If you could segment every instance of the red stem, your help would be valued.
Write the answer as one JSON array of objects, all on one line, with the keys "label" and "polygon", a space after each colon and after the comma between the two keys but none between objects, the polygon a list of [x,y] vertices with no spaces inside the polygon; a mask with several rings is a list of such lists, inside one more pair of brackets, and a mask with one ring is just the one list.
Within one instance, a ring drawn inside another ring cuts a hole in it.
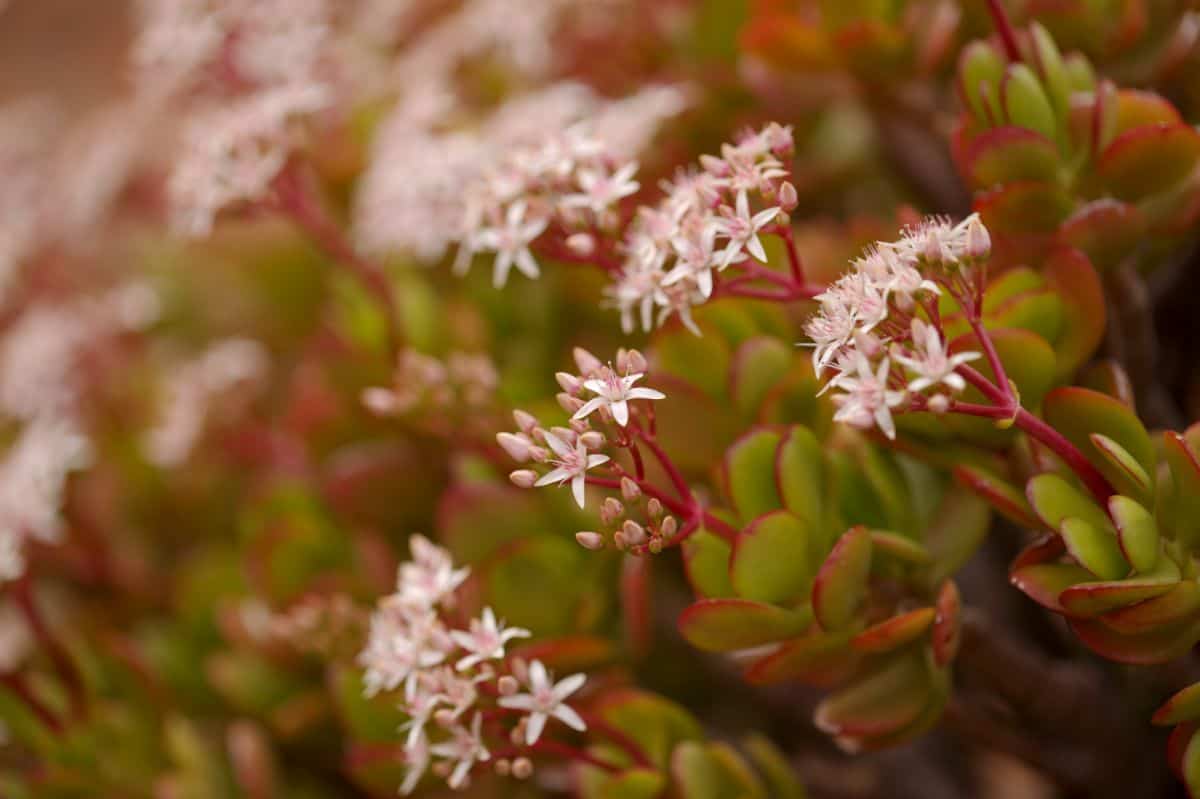
[{"label": "red stem", "polygon": [[36,603],[29,575],[25,574],[12,584],[12,595],[14,600],[26,619],[35,637],[44,648],[57,673],[67,689],[73,716],[81,720],[86,714],[86,699],[83,678],[74,661],[61,642],[51,631]]},{"label": "red stem", "polygon": [[275,180],[275,196],[281,210],[306,232],[318,246],[343,267],[349,270],[374,297],[383,309],[387,330],[389,353],[393,358],[399,353],[401,337],[399,312],[392,286],[381,266],[359,254],[347,239],[341,227],[329,214],[320,200],[312,177],[301,161],[291,161]]},{"label": "red stem", "polygon": [[19,674],[11,673],[0,674],[0,683],[7,688],[27,706],[29,710],[53,732],[57,735],[64,731],[63,723],[32,691],[25,679]]},{"label": "red stem", "polygon": [[1022,61],[1015,31],[1000,0],[987,0],[988,9],[1008,59],[1013,62],[1018,62]]}]

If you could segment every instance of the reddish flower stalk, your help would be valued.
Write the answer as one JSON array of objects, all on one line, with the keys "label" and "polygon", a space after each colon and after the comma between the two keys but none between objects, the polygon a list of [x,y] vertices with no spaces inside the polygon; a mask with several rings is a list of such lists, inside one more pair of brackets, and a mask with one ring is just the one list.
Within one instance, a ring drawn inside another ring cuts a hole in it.
[{"label": "reddish flower stalk", "polygon": [[87,713],[86,693],[82,675],[69,652],[59,639],[54,635],[37,605],[29,576],[26,574],[11,584],[12,597],[26,619],[35,638],[44,649],[53,666],[66,688],[69,696],[72,714],[76,719],[82,719]]},{"label": "reddish flower stalk", "polygon": [[281,171],[274,184],[276,201],[279,208],[307,233],[316,244],[340,265],[349,270],[375,298],[383,311],[387,330],[389,355],[394,358],[398,354],[402,338],[399,311],[392,286],[381,266],[375,262],[360,255],[347,239],[341,227],[330,215],[319,197],[311,175],[303,163],[293,160]]},{"label": "reddish flower stalk", "polygon": [[0,683],[10,691],[49,729],[56,735],[62,734],[64,730],[62,721],[33,693],[26,680],[19,673],[0,674]]}]

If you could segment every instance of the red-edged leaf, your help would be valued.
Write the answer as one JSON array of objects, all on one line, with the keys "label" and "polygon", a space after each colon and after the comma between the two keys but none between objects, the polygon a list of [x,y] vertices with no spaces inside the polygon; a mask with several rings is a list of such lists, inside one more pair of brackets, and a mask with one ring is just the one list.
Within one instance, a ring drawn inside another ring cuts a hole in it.
[{"label": "red-edged leaf", "polygon": [[1059,613],[1066,613],[1059,599],[1063,591],[1072,586],[1093,580],[1093,575],[1085,569],[1074,564],[1043,563],[1020,567],[1010,573],[1010,582],[1031,599],[1049,610]]},{"label": "red-edged leaf", "polygon": [[935,604],[936,615],[934,620],[931,639],[934,662],[939,667],[943,667],[953,660],[957,653],[961,640],[961,597],[956,585],[951,579],[943,583]]},{"label": "red-edged leaf", "polygon": [[1151,723],[1160,726],[1165,726],[1194,721],[1200,718],[1200,683],[1195,683],[1179,691],[1173,695],[1160,706],[1152,716]]},{"label": "red-edged leaf", "polygon": [[1187,124],[1175,123],[1158,123],[1132,129],[1118,135],[1098,158],[1097,171],[1107,187],[1119,200],[1137,201],[1172,189],[1191,174],[1200,160],[1200,134]]},{"label": "red-edged leaf", "polygon": [[1127,635],[1116,632],[1099,620],[1075,619],[1067,617],[1071,628],[1083,643],[1098,654],[1118,662],[1133,665],[1150,665],[1168,662],[1188,652],[1200,638],[1200,621],[1190,620],[1180,625],[1153,629],[1139,634]]},{"label": "red-edged leaf", "polygon": [[1128,257],[1141,243],[1146,231],[1146,218],[1136,206],[1110,198],[1102,198],[1088,203],[1075,210],[1061,225],[1058,232],[1059,240],[1082,251],[1097,267],[1103,270],[1111,269]]},{"label": "red-edged leaf", "polygon": [[1127,634],[1136,634],[1160,627],[1175,625],[1200,614],[1200,587],[1193,580],[1185,580],[1174,585],[1170,591],[1158,597],[1109,613],[1102,617],[1105,624],[1117,632]]},{"label": "red-edged leaf", "polygon": [[851,644],[856,651],[865,654],[876,654],[897,649],[915,640],[925,633],[933,623],[936,615],[934,608],[927,607],[911,611],[889,618],[868,628],[854,637]]},{"label": "red-edged leaf", "polygon": [[679,628],[684,638],[699,649],[721,652],[745,649],[790,638],[800,634],[809,626],[811,619],[807,613],[789,610],[772,605],[741,599],[705,599],[697,602],[685,609],[679,618]]},{"label": "red-edged leaf", "polygon": [[1168,582],[1153,582],[1131,580],[1102,583],[1091,582],[1075,585],[1066,589],[1060,594],[1059,602],[1068,614],[1079,617],[1090,618],[1161,596],[1171,591],[1175,584]]},{"label": "red-edged leaf", "polygon": [[1051,140],[1031,129],[1013,126],[1004,126],[983,132],[971,142],[965,156],[965,166],[970,183],[977,189],[986,189],[998,184],[1024,180],[1055,180],[1060,161],[1057,149]]},{"label": "red-edged leaf", "polygon": [[1025,497],[1018,488],[981,468],[961,465],[954,467],[953,473],[958,482],[988,502],[990,506],[1022,527],[1037,527],[1039,523]]},{"label": "red-edged leaf", "polygon": [[797,680],[809,684],[821,686],[831,685],[842,681],[852,672],[860,657],[849,644],[855,633],[847,631],[835,633],[814,632],[804,637],[785,642],[778,650],[757,661],[747,668],[744,674],[746,680],[752,684],[771,684],[791,680]]},{"label": "red-edged leaf", "polygon": [[1102,284],[1092,264],[1084,253],[1072,247],[1060,246],[1053,249],[1043,264],[1043,275],[1056,292],[1062,303],[1062,325],[1053,345],[1055,352],[1055,373],[1060,380],[1071,375],[1096,352],[1103,338],[1106,327],[1106,306]]},{"label": "red-edged leaf", "polygon": [[927,703],[928,689],[924,666],[918,657],[910,656],[894,660],[821,702],[814,713],[814,722],[818,728],[833,736],[854,738],[883,736],[897,732],[917,719]]},{"label": "red-edged leaf", "polygon": [[872,546],[869,530],[862,526],[857,526],[845,532],[836,543],[815,576],[812,592],[812,602],[814,614],[822,629],[829,631],[845,629],[852,624],[865,593],[870,570]]},{"label": "red-edged leaf", "polygon": [[781,602],[796,598],[806,592],[812,571],[808,555],[812,533],[810,524],[803,518],[787,511],[777,511],[761,516],[739,533],[734,543],[730,565],[730,581],[739,596],[761,602]]}]

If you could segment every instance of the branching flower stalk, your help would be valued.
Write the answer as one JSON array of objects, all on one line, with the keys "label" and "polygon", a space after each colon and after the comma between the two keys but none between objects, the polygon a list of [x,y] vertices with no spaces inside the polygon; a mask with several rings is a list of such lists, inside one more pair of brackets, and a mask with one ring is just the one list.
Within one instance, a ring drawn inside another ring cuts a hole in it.
[{"label": "branching flower stalk", "polygon": [[[991,237],[976,214],[956,225],[935,217],[905,230],[898,242],[878,243],[852,264],[853,269],[816,297],[822,308],[805,326],[814,348],[812,365],[819,376],[833,370],[824,390],[834,390],[835,419],[863,429],[877,428],[891,440],[897,435],[892,413],[908,412],[953,413],[992,419],[1000,426],[1016,426],[1062,459],[1102,504],[1115,492],[1106,479],[1063,435],[1024,408],[982,318]],[[949,342],[940,303],[943,292],[962,313],[973,334],[973,341]],[[988,404],[965,402],[957,397],[969,385],[981,393]],[[993,374],[992,380],[968,364],[983,357]],[[964,348],[974,343],[983,353]]]},{"label": "branching flower stalk", "polygon": [[[580,374],[559,373],[556,378],[563,390],[558,396],[559,404],[572,416],[568,427],[543,427],[533,415],[518,409],[513,416],[520,430],[498,434],[497,442],[515,461],[550,469],[541,474],[533,468],[521,468],[509,474],[512,482],[520,488],[570,483],[577,505],[585,507],[587,485],[620,494],[605,498],[599,506],[601,523],[614,528],[610,539],[617,548],[635,554],[656,553],[677,545],[703,527],[731,541],[737,530],[705,509],[688,484],[687,480],[657,439],[652,402],[666,396],[657,390],[635,386],[648,368],[644,356],[636,350],[619,350],[615,365],[605,364],[586,350],[576,348],[575,358]],[[587,549],[600,549],[606,545],[606,537],[592,530],[578,533],[575,539]],[[656,485],[649,477],[644,449],[667,477],[669,488]],[[600,451],[607,448],[615,455],[622,452],[628,456],[628,465]],[[638,519],[628,518],[629,505],[640,508]],[[594,418],[602,429],[592,426]]]}]

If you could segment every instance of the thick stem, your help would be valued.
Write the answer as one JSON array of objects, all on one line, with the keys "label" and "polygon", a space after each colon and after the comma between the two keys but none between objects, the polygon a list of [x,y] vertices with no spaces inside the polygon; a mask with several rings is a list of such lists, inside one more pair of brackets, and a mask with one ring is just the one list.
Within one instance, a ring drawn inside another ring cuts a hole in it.
[{"label": "thick stem", "polygon": [[990,336],[984,327],[978,313],[978,309],[973,309],[968,312],[968,321],[980,344],[995,378],[995,383],[1004,394],[1007,400],[1011,403],[1015,399],[1013,389],[1001,359]]},{"label": "thick stem", "polygon": [[308,234],[316,244],[340,265],[350,271],[375,298],[383,310],[387,332],[389,353],[393,358],[398,354],[402,337],[399,312],[392,286],[381,266],[359,254],[347,239],[341,227],[329,214],[319,197],[312,177],[300,161],[291,161],[275,180],[275,196],[281,210]]}]

